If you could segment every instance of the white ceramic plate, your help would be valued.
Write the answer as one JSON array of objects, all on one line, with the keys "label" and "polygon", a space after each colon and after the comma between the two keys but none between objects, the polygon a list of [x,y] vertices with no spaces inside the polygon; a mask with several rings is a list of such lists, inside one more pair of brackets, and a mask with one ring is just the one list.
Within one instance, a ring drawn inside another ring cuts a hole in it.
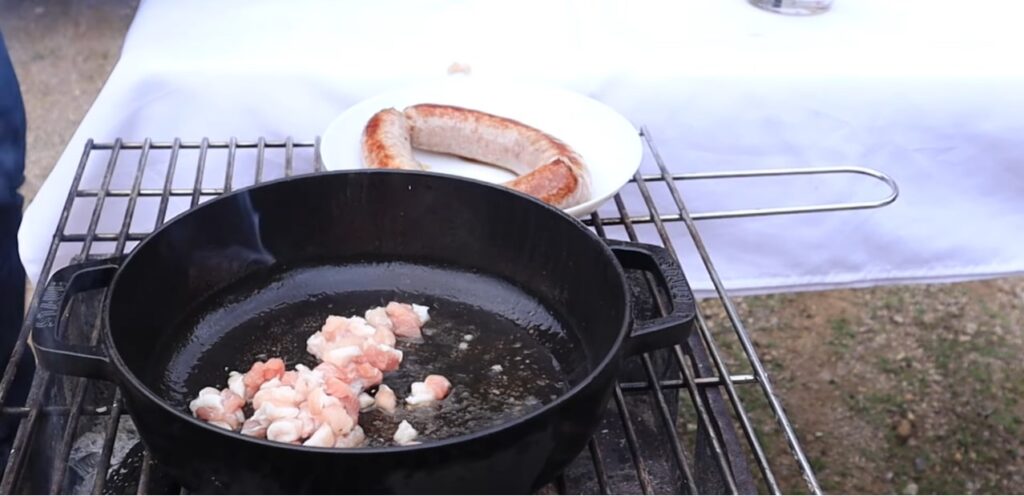
[{"label": "white ceramic plate", "polygon": [[[642,156],[642,148],[637,129],[624,117],[604,104],[579,94],[555,88],[499,82],[486,82],[460,76],[450,78],[442,82],[407,88],[372,97],[351,107],[333,121],[322,136],[320,155],[327,170],[359,169],[364,167],[361,152],[361,134],[366,123],[372,115],[384,108],[394,107],[400,110],[407,106],[420,103],[435,103],[462,106],[518,120],[559,138],[575,149],[587,164],[591,175],[591,200],[565,210],[568,214],[579,217],[590,214],[610,198],[630,180],[639,167]],[[505,170],[456,157],[415,150],[416,158],[434,171],[498,183],[511,180],[515,176]]]}]

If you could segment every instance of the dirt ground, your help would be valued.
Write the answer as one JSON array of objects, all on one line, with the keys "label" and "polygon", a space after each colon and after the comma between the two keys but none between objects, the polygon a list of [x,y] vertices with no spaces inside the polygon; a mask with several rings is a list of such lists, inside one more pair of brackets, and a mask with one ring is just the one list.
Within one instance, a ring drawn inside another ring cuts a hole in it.
[{"label": "dirt ground", "polygon": [[22,193],[30,201],[63,151],[65,146],[98,93],[117,59],[125,33],[134,14],[137,0],[0,0],[0,29],[5,39],[21,85],[29,127],[26,178]]},{"label": "dirt ground", "polygon": [[[1024,493],[1024,278],[945,285],[907,286],[739,298],[738,307],[826,493]],[[115,61],[136,4],[133,0],[56,0],[44,2],[0,0],[0,23],[22,82],[29,119],[29,160],[23,193],[30,200],[94,99]],[[752,387],[742,389],[770,456],[784,460],[788,455],[764,402]],[[792,463],[776,466],[784,489],[798,492],[802,483]],[[720,306],[705,304],[713,329],[728,329]],[[725,350],[739,358],[738,346]]]},{"label": "dirt ground", "polygon": [[[978,494],[979,493],[1024,493],[1024,340],[1024,280],[1017,278],[958,284],[906,286],[741,298],[737,305],[824,490],[830,493]],[[745,394],[767,440],[765,444],[773,458],[785,458],[789,453],[773,425],[766,403],[751,389]],[[781,465],[782,487],[797,491],[802,485],[794,465]],[[713,328],[728,328],[720,306],[705,304]]]}]

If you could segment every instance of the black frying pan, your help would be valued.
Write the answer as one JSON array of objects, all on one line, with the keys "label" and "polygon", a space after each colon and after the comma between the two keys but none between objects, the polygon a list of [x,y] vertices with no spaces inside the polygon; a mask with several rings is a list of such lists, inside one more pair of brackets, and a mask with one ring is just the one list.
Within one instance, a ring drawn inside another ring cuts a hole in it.
[{"label": "black frying pan", "polygon": [[[127,407],[151,455],[186,487],[203,492],[286,492],[523,493],[535,490],[561,471],[582,449],[598,424],[623,355],[681,342],[692,328],[694,304],[682,272],[670,254],[657,246],[601,241],[582,224],[548,205],[502,187],[438,174],[359,170],[285,179],[227,194],[173,220],[142,242],[126,259],[85,263],[60,270],[49,282],[33,328],[33,346],[39,363],[54,372],[113,380],[122,387]],[[202,386],[225,387],[226,369],[245,370],[254,359],[280,355],[289,363],[314,363],[305,352],[305,340],[329,314],[352,315],[394,299],[432,306],[432,318],[424,344],[399,343],[406,355],[400,370],[384,379],[401,396],[427,373],[444,373],[454,384],[453,394],[438,408],[388,416],[374,412],[360,417],[372,445],[356,449],[307,448],[245,437],[201,422],[190,416],[186,404]],[[72,346],[58,339],[60,315],[74,292],[107,286],[102,344],[95,347]],[[671,316],[633,324],[624,268],[650,270],[674,299]],[[397,448],[386,443],[401,417],[420,429],[422,445]],[[471,335],[466,351],[457,347]]]}]

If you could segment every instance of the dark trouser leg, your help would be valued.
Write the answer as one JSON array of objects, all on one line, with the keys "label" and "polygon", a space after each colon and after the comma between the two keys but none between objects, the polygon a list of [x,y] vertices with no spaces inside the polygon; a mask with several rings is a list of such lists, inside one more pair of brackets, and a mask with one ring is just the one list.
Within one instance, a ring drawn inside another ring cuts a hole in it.
[{"label": "dark trouser leg", "polygon": [[[23,323],[25,274],[19,258],[17,234],[21,221],[22,199],[17,190],[23,182],[25,157],[25,140],[26,124],[23,104],[17,80],[2,35],[0,35],[0,366],[0,372],[9,365],[11,352],[17,341]],[[31,353],[25,350],[15,380],[3,401],[4,406],[22,404],[31,381],[33,361]],[[6,454],[18,423],[17,419],[0,415],[0,464]]]}]

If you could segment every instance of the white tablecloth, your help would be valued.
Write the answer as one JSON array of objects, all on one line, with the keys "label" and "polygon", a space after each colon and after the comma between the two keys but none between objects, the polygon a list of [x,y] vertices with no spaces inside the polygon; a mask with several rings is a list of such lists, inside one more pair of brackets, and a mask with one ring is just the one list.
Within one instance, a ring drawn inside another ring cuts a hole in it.
[{"label": "white tablecloth", "polygon": [[[727,286],[738,292],[764,292],[910,281],[945,281],[1018,273],[1024,270],[1024,167],[1024,67],[1017,52],[1024,43],[1024,4],[991,0],[837,0],[832,12],[811,18],[786,17],[759,11],[742,0],[632,1],[627,0],[380,2],[179,0],[141,4],[114,72],[28,211],[19,237],[29,277],[37,278],[85,140],[200,138],[314,138],[345,108],[378,92],[445,75],[452,62],[468,65],[474,76],[505,77],[562,86],[601,100],[650,130],[670,167],[677,172],[849,164],[875,168],[891,174],[903,188],[897,203],[880,210],[702,222],[701,231]],[[827,180],[696,182],[683,185],[686,200],[694,211],[874,198],[884,191],[866,179]],[[671,231],[697,290],[709,288],[681,225]],[[75,212],[70,223],[79,232],[89,216]],[[85,181],[97,183],[99,167],[88,170]],[[157,164],[146,181],[163,177]],[[663,194],[658,202],[670,213],[672,205]]]}]

